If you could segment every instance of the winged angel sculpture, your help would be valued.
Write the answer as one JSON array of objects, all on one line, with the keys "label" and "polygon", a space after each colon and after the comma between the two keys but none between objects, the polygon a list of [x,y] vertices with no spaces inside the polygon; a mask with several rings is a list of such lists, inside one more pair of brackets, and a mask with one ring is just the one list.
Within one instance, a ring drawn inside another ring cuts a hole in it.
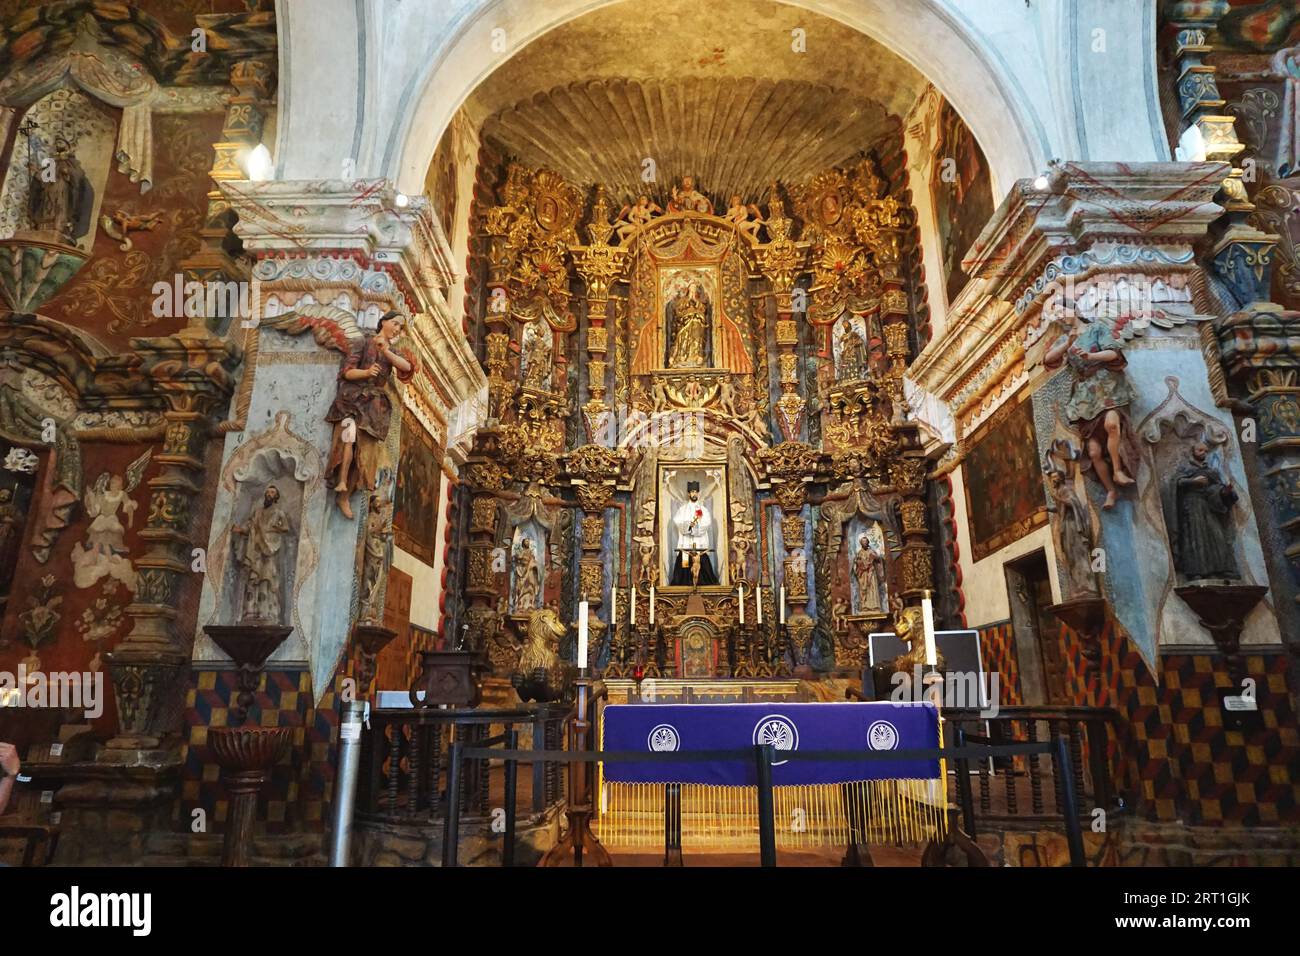
[{"label": "winged angel sculpture", "polygon": [[340,352],[344,357],[338,375],[338,390],[325,418],[334,428],[325,479],[331,483],[339,510],[348,520],[354,517],[350,503],[351,495],[361,488],[374,492],[380,469],[391,466],[386,447],[393,407],[387,390],[392,376],[408,382],[421,367],[415,353],[396,345],[406,327],[406,318],[398,311],[389,311],[380,318],[377,331],[366,334],[347,310],[332,306],[311,304],[299,306],[286,314],[262,320],[262,325],[294,336],[310,331],[318,345]]},{"label": "winged angel sculpture", "polygon": [[1130,406],[1137,396],[1125,373],[1125,344],[1153,326],[1166,329],[1197,319],[1186,277],[1157,278],[1118,276],[1096,276],[1077,289],[1066,287],[1050,295],[1038,327],[1043,331],[1027,344],[1030,366],[1040,363],[1050,369],[1067,367],[1071,376],[1071,393],[1064,411],[1069,423],[1081,436],[1088,457],[1083,466],[1094,474],[1106,491],[1103,509],[1113,509],[1120,491],[1135,485],[1140,456],[1130,417]]}]

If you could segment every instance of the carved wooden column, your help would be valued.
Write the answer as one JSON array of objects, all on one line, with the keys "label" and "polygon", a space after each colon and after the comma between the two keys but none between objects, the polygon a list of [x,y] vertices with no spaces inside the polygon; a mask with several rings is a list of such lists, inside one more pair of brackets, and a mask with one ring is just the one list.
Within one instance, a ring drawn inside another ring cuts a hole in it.
[{"label": "carved wooden column", "polygon": [[626,258],[626,251],[607,244],[614,227],[608,222],[609,208],[603,193],[600,189],[593,212],[592,223],[587,227],[592,245],[574,251],[575,267],[585,283],[588,325],[586,335],[588,400],[583,407],[583,420],[587,441],[599,445],[612,445],[616,437],[612,429],[612,410],[606,398],[606,379],[608,343],[607,311],[611,284],[621,274]]},{"label": "carved wooden column", "polygon": [[765,222],[770,242],[754,249],[764,276],[769,282],[777,313],[775,336],[778,352],[781,394],[775,403],[778,425],[786,442],[796,442],[801,438],[806,402],[799,392],[798,357],[799,338],[797,325],[793,317],[795,281],[804,269],[807,245],[791,239],[791,220],[784,215],[784,206],[774,186],[769,202],[769,215]]},{"label": "carved wooden column", "polygon": [[[221,182],[233,182],[248,179],[243,166],[250,152],[261,143],[265,121],[271,109],[277,81],[274,65],[264,60],[242,60],[231,66],[229,79],[236,92],[227,99],[227,109],[220,141],[213,144],[214,160],[209,175],[214,184],[207,195],[207,208],[204,223],[199,232],[202,244],[197,252],[183,261],[181,267],[187,281],[208,282],[224,282],[246,278],[247,269],[232,258],[228,250],[230,230],[236,219],[229,202],[218,186]],[[213,332],[225,331],[232,316],[207,315],[201,318]]]},{"label": "carved wooden column", "polygon": [[462,475],[471,489],[471,507],[469,541],[466,551],[465,593],[470,601],[465,613],[463,642],[460,635],[449,635],[453,648],[479,652],[483,651],[499,626],[497,607],[498,594],[492,568],[492,554],[495,544],[498,509],[497,493],[505,489],[509,479],[507,470],[481,450],[476,450],[467,463]]},{"label": "carved wooden column", "polygon": [[175,623],[185,584],[194,577],[192,550],[199,543],[191,537],[194,516],[190,508],[202,488],[206,445],[212,433],[214,415],[224,411],[234,387],[230,374],[239,358],[236,348],[200,329],[187,329],[173,336],[132,340],[132,347],[145,358],[141,371],[168,400],[163,451],[154,457],[161,470],[150,482],[149,514],[141,536],[147,551],[137,560],[138,582],[133,603],[127,607],[135,626],[107,659],[117,701],[119,733],[108,745],[111,750],[147,750],[157,748],[165,735],[178,732],[193,635],[176,631]]},{"label": "carved wooden column", "polygon": [[924,457],[904,455],[889,464],[889,477],[894,490],[902,496],[901,510],[903,522],[903,547],[900,557],[900,571],[903,588],[902,597],[907,604],[919,604],[925,592],[934,588],[933,552],[929,537],[927,514],[925,477],[928,463]]},{"label": "carved wooden column", "polygon": [[[815,620],[806,612],[810,597],[807,582],[808,556],[805,552],[806,522],[802,512],[807,503],[808,486],[818,470],[820,454],[809,445],[799,442],[785,442],[759,452],[759,458],[772,485],[773,493],[782,511],[781,529],[784,553],[783,575],[786,603],[792,609],[786,616],[786,632],[796,667],[808,666]],[[777,623],[781,613],[778,590]]]},{"label": "carved wooden column", "polygon": [[[589,443],[566,455],[566,468],[582,510],[580,530],[579,599],[588,601],[592,608],[599,608],[603,602],[606,559],[602,557],[602,545],[605,528],[605,515],[621,472],[622,460],[618,451]],[[590,657],[589,666],[593,666],[601,646],[594,632],[589,651]],[[611,633],[616,622],[610,620],[609,625]]]}]

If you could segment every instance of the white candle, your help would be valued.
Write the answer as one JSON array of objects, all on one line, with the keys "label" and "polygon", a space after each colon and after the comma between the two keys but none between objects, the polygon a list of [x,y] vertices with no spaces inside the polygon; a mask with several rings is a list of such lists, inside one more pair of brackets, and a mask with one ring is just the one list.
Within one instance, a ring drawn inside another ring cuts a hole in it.
[{"label": "white candle", "polygon": [[588,644],[588,604],[587,600],[581,600],[579,606],[577,662],[579,668],[584,670],[587,666]]},{"label": "white candle", "polygon": [[630,590],[630,600],[631,604],[630,613],[630,625],[635,626],[636,622],[637,594],[637,590],[635,584]]},{"label": "white candle", "polygon": [[785,591],[784,585],[780,586],[779,599],[779,624],[784,625],[786,622]]},{"label": "white candle", "polygon": [[762,586],[760,584],[756,586],[755,595],[756,610],[757,612],[756,621],[759,626],[763,623],[762,592]]},{"label": "white candle", "polygon": [[612,629],[617,623],[617,597],[618,591],[617,587],[611,587],[610,625]]},{"label": "white candle", "polygon": [[655,613],[656,591],[655,586],[651,585],[650,590],[649,624],[652,628],[655,623]]},{"label": "white candle", "polygon": [[927,591],[927,596],[923,598],[922,607],[926,665],[931,666],[937,665],[937,656],[932,602]]},{"label": "white candle", "polygon": [[738,604],[739,608],[739,624],[744,625],[745,623],[744,596],[744,586],[742,582],[738,586],[738,592],[739,600]]}]

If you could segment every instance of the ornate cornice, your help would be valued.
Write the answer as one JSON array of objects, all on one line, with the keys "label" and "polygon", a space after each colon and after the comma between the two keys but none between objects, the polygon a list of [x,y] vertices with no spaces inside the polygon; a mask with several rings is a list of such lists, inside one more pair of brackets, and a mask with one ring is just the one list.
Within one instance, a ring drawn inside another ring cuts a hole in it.
[{"label": "ornate cornice", "polygon": [[1046,189],[1036,190],[1030,180],[1017,181],[962,263],[972,278],[950,307],[947,324],[912,363],[908,375],[912,380],[950,405],[955,416],[1022,375],[1026,339],[1043,304],[1065,278],[1080,281],[1100,272],[1189,272],[1197,269],[1193,248],[1223,209],[1212,201],[1230,167],[1223,163],[1072,163],[1054,167]]}]

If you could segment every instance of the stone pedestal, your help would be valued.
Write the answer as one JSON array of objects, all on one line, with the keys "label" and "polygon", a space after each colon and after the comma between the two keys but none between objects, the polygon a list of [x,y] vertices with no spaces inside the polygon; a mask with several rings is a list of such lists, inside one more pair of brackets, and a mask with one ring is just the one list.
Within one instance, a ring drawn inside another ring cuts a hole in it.
[{"label": "stone pedestal", "polygon": [[268,778],[271,767],[288,752],[292,731],[290,727],[272,728],[252,727],[209,729],[208,743],[218,764],[225,770],[225,783],[230,799],[222,852],[222,867],[247,867],[256,817],[258,793]]}]

